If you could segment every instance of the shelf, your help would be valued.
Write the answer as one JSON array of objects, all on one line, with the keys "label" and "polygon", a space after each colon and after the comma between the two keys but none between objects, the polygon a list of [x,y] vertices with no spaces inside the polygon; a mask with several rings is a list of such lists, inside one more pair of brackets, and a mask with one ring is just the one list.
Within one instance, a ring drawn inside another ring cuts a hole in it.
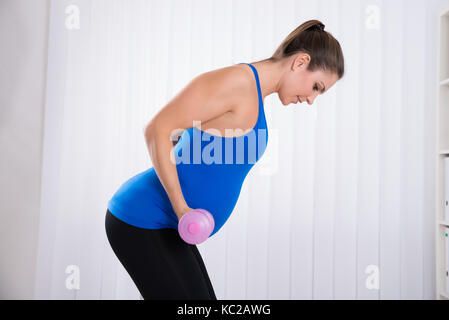
[{"label": "shelf", "polygon": [[440,225],[449,226],[449,221],[447,220],[440,220],[439,223]]},{"label": "shelf", "polygon": [[449,3],[445,3],[438,12],[438,26],[437,35],[438,49],[437,53],[438,73],[437,84],[438,82],[437,95],[436,118],[437,138],[436,177],[436,215],[435,250],[436,258],[435,263],[436,279],[436,299],[449,300],[449,290],[446,277],[446,239],[445,235],[449,226],[449,220],[445,214],[445,191],[444,193],[445,184],[444,159],[449,156],[449,56]]}]

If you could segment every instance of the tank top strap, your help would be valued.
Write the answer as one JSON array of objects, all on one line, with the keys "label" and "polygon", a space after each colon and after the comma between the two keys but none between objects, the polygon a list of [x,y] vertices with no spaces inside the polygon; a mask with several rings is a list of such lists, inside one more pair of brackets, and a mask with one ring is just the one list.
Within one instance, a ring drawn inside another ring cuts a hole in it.
[{"label": "tank top strap", "polygon": [[261,91],[259,78],[257,70],[252,64],[248,63],[238,63],[241,64],[246,64],[250,66],[253,71],[256,81],[257,88],[258,94],[259,104],[259,108],[260,108],[262,100],[262,96]]},{"label": "tank top strap", "polygon": [[252,64],[248,63],[239,63],[242,64],[246,64],[250,66],[253,71],[256,82],[258,94],[258,116],[257,121],[253,129],[258,130],[262,124],[262,126],[266,126],[265,121],[265,116],[261,91],[260,83],[258,74],[257,70]]}]

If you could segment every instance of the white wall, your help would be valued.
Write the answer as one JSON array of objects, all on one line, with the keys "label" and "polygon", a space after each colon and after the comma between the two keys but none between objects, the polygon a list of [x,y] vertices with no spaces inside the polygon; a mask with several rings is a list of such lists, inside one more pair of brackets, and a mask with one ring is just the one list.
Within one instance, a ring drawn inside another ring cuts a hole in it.
[{"label": "white wall", "polygon": [[47,57],[48,19],[49,0],[1,0],[0,5],[0,154],[0,294],[0,299],[34,299],[35,276],[39,223],[43,119]]}]

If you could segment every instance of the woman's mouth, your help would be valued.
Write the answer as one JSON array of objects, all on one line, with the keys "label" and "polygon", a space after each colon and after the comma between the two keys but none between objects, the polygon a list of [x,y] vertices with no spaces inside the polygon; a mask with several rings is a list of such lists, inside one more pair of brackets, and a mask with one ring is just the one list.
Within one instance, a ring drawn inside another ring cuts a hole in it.
[{"label": "woman's mouth", "polygon": [[297,96],[297,103],[300,102],[299,96]]}]

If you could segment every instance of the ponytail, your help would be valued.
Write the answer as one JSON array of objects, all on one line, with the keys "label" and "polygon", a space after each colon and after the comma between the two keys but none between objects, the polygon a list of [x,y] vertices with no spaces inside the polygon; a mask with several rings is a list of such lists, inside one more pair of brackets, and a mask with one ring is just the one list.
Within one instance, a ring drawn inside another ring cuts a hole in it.
[{"label": "ponytail", "polygon": [[344,57],[339,42],[328,32],[324,30],[325,26],[320,20],[309,20],[300,25],[287,36],[268,60],[277,61],[293,55],[300,52],[310,54],[311,60],[307,70],[312,72],[318,70],[328,71],[337,74],[340,80],[344,74]]}]

